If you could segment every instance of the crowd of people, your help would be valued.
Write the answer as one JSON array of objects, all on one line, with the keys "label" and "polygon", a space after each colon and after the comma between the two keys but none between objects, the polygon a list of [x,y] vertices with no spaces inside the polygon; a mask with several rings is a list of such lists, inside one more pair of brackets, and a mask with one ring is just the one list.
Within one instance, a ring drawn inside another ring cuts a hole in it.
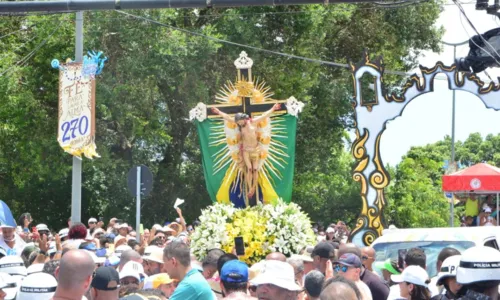
[{"label": "crowd of people", "polygon": [[464,203],[465,209],[465,213],[462,218],[461,223],[461,227],[488,226],[497,226],[497,216],[498,212],[496,204],[496,195],[477,195],[471,194],[460,197],[456,196]]},{"label": "crowd of people", "polygon": [[102,219],[90,218],[86,224],[68,222],[68,227],[53,233],[44,223],[30,228],[32,221],[31,214],[22,214],[18,227],[2,224],[0,242],[0,299],[32,300],[36,299],[73,300],[159,299],[182,300],[248,299],[271,300],[391,300],[396,299],[429,300],[464,299],[497,300],[500,281],[500,252],[494,248],[484,247],[472,247],[462,253],[452,248],[443,248],[437,259],[438,276],[429,278],[426,268],[427,256],[421,248],[407,249],[403,268],[396,258],[375,262],[375,249],[368,247],[360,248],[346,240],[347,227],[341,222],[322,228],[316,227],[318,242],[289,257],[279,252],[271,252],[261,261],[250,266],[241,261],[235,253],[226,253],[220,249],[208,249],[204,258],[194,258],[190,249],[190,236],[197,226],[187,225],[182,216],[182,211],[178,209],[179,219],[165,226],[158,225],[136,232],[120,220],[113,217],[105,227]]}]

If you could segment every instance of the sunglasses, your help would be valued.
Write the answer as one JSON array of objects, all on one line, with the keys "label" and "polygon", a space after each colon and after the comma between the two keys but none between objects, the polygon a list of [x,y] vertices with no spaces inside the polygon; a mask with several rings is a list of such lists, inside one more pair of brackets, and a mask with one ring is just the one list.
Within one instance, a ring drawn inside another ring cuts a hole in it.
[{"label": "sunglasses", "polygon": [[370,259],[372,259],[372,257],[364,256],[363,256],[360,258],[364,261]]},{"label": "sunglasses", "polygon": [[126,286],[127,285],[137,285],[140,283],[136,280],[121,280],[120,283],[120,285]]},{"label": "sunglasses", "polygon": [[96,222],[89,222],[89,224],[96,224]]},{"label": "sunglasses", "polygon": [[251,292],[255,293],[257,288],[257,286],[251,286],[248,288]]},{"label": "sunglasses", "polygon": [[164,240],[167,238],[164,236],[159,236],[155,238],[158,239]]},{"label": "sunglasses", "polygon": [[337,274],[340,270],[344,273],[346,273],[349,267],[348,266],[344,266],[336,265],[334,268],[335,272],[337,272]]}]

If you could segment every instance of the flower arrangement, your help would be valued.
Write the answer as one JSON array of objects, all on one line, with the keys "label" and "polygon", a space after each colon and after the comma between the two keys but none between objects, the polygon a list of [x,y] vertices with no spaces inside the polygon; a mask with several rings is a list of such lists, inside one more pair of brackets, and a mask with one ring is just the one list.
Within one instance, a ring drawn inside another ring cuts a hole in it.
[{"label": "flower arrangement", "polygon": [[264,259],[267,254],[274,251],[278,251],[288,255],[296,254],[308,245],[314,244],[315,237],[311,227],[311,221],[296,203],[284,203],[280,199],[276,205],[259,205],[243,209],[236,209],[232,205],[217,203],[203,210],[199,219],[201,224],[193,234],[191,243],[193,254],[200,260],[204,258],[209,249],[219,248],[230,254],[233,250],[235,237],[242,237],[245,244],[245,255],[239,258],[250,265]]}]

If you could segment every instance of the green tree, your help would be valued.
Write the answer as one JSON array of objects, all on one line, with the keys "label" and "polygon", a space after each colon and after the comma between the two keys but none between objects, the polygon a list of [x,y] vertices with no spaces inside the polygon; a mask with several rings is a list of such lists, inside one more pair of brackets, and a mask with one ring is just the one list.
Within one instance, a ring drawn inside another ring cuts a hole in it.
[{"label": "green tree", "polygon": [[[199,102],[213,103],[215,95],[224,82],[235,77],[233,61],[243,49],[256,61],[253,73],[266,80],[277,98],[284,99],[292,95],[307,104],[299,120],[297,136],[296,172],[294,201],[306,208],[312,218],[331,222],[338,218],[354,220],[360,209],[359,187],[351,180],[352,159],[345,149],[345,129],[352,127],[351,85],[350,73],[346,70],[224,44],[112,12],[85,12],[85,49],[102,50],[110,58],[103,73],[97,80],[96,126],[98,153],[103,157],[83,163],[83,219],[93,216],[118,217],[134,222],[134,199],[126,192],[126,175],[129,168],[138,164],[148,165],[154,172],[155,182],[153,195],[143,201],[143,220],[147,225],[174,217],[173,202],[177,196],[186,200],[184,208],[187,219],[192,220],[198,216],[200,209],[210,204],[204,183],[197,135],[193,124],[187,120],[189,110]],[[51,59],[73,58],[73,14],[42,16],[19,16],[0,19],[0,36],[23,28],[27,28],[2,40],[0,62],[1,72],[12,66],[12,70],[0,77],[0,195],[12,208],[15,215],[30,209],[37,221],[44,221],[57,228],[64,225],[69,209],[71,193],[71,157],[63,153],[56,141],[57,115],[57,72],[49,67]],[[372,55],[383,55],[387,69],[408,70],[416,65],[416,54],[425,49],[438,50],[441,31],[434,26],[440,10],[437,2],[426,3],[395,9],[382,9],[368,4],[358,5],[255,7],[191,10],[147,10],[131,12],[175,27],[269,50],[340,62],[359,59],[363,49],[369,48]],[[44,41],[34,56],[16,65]],[[402,79],[388,76],[387,83],[397,83]]]}]

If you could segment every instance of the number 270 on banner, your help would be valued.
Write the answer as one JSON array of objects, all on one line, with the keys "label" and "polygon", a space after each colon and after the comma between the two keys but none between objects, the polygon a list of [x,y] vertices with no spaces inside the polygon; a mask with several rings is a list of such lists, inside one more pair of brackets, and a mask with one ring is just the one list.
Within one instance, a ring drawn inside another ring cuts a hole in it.
[{"label": "number 270 on banner", "polygon": [[82,64],[78,63],[69,63],[60,71],[59,78],[59,111],[58,134],[58,142],[65,151],[80,158],[82,154],[89,158],[97,157],[95,142],[95,80],[82,76]]}]

